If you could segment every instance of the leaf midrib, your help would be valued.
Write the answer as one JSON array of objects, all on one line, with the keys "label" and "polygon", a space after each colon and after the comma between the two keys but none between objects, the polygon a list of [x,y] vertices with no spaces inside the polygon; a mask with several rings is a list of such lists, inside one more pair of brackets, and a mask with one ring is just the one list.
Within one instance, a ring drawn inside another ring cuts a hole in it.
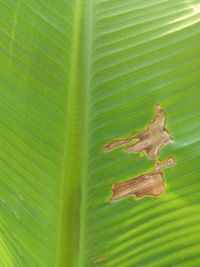
[{"label": "leaf midrib", "polygon": [[58,229],[58,240],[56,256],[56,267],[69,265],[70,267],[77,266],[79,259],[79,249],[80,243],[79,239],[80,229],[80,220],[81,190],[81,182],[83,174],[82,167],[84,164],[83,157],[84,159],[84,138],[86,129],[85,124],[85,119],[86,115],[84,110],[87,97],[85,93],[83,74],[82,59],[83,48],[82,44],[81,31],[83,28],[83,0],[76,0],[74,7],[74,14],[72,43],[71,56],[71,62],[69,74],[68,92],[68,99],[66,105],[65,139],[61,188],[62,192],[60,198],[60,207]]}]

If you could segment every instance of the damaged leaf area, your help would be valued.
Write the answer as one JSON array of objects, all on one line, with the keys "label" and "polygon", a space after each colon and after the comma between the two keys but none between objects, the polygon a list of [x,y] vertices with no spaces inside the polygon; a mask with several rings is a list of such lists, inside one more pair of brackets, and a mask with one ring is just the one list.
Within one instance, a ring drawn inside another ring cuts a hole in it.
[{"label": "damaged leaf area", "polygon": [[158,198],[163,194],[164,190],[164,183],[162,170],[167,167],[169,167],[175,165],[175,159],[171,157],[167,159],[169,160],[164,161],[160,161],[156,162],[155,166],[153,171],[149,173],[141,175],[137,177],[124,182],[116,183],[113,184],[112,193],[112,200],[117,200],[130,196],[134,195],[136,199],[140,199],[145,197],[148,196],[156,198]]},{"label": "damaged leaf area", "polygon": [[100,264],[108,259],[109,259],[110,256],[106,255],[107,256],[102,256],[102,257],[94,261],[93,260],[92,266],[100,265]]},{"label": "damaged leaf area", "polygon": [[158,156],[161,148],[163,145],[172,141],[172,138],[166,128],[166,124],[167,118],[166,112],[160,107],[159,103],[156,107],[156,115],[153,121],[149,123],[148,129],[136,135],[134,135],[128,138],[119,140],[115,140],[105,146],[104,145],[103,151],[106,152],[110,150],[118,147],[122,145],[127,144],[133,140],[138,139],[136,143],[125,148],[125,152],[146,152],[149,157],[150,158],[154,158]]}]

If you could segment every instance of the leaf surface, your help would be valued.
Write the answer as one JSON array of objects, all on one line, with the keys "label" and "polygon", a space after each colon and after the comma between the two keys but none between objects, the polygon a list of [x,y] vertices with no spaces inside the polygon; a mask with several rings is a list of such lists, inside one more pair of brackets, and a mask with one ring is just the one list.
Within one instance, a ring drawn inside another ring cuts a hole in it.
[{"label": "leaf surface", "polygon": [[[76,0],[46,1],[0,0],[0,15],[1,19],[0,36],[0,215],[0,265],[4,267],[52,267],[57,266],[83,267],[98,266],[113,267],[154,266],[199,266],[199,234],[200,229],[199,202],[200,183],[198,178],[199,164],[199,126],[200,40],[200,1],[142,0]],[[119,183],[148,172],[153,168],[155,162],[144,155],[136,153],[124,153],[123,148],[104,153],[101,149],[113,140],[118,140],[143,132],[148,124],[154,117],[155,107],[159,102],[167,114],[167,128],[175,141],[161,148],[159,159],[164,161],[169,157],[176,158],[176,165],[164,171],[165,193],[159,199],[145,198],[138,201],[128,198],[117,201],[111,201],[113,183]]]}]

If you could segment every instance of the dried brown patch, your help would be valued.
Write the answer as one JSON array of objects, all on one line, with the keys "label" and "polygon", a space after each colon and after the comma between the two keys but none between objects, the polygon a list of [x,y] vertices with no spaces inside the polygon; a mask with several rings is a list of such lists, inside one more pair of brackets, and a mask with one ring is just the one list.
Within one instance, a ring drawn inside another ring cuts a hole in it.
[{"label": "dried brown patch", "polygon": [[127,181],[113,184],[112,195],[112,200],[117,200],[133,195],[137,198],[135,199],[140,199],[146,196],[150,196],[156,198],[160,197],[164,191],[164,186],[163,173],[160,171],[166,167],[172,166],[176,163],[174,158],[170,158],[166,161],[162,162],[160,161],[156,162],[154,170],[150,173],[144,174],[135,178],[133,178]]},{"label": "dried brown patch", "polygon": [[98,265],[107,260],[110,256],[106,255],[107,256],[102,256],[102,257],[94,261],[93,261],[92,265],[94,266]]},{"label": "dried brown patch", "polygon": [[129,143],[132,139],[123,139],[119,140],[114,140],[110,143],[106,145],[103,147],[103,151],[106,152],[110,150],[118,147],[125,144]]},{"label": "dried brown patch", "polygon": [[159,155],[159,152],[162,146],[167,143],[171,141],[172,139],[166,128],[165,129],[167,117],[165,111],[160,107],[162,106],[158,105],[156,107],[156,115],[154,120],[149,124],[148,129],[141,133],[133,137],[139,139],[139,140],[136,144],[129,146],[124,150],[127,152],[140,152],[145,151],[148,155],[150,158],[154,158]]},{"label": "dried brown patch", "polygon": [[148,154],[149,158],[154,158],[159,155],[160,150],[163,145],[171,141],[173,139],[172,138],[166,128],[166,124],[167,118],[166,112],[160,107],[159,103],[156,107],[156,114],[155,119],[151,122],[146,130],[136,135],[131,136],[131,137],[119,140],[115,140],[105,146],[104,145],[103,151],[106,152],[112,149],[116,148],[120,146],[128,143],[135,139],[139,139],[136,143],[125,148],[125,152],[145,152]]}]

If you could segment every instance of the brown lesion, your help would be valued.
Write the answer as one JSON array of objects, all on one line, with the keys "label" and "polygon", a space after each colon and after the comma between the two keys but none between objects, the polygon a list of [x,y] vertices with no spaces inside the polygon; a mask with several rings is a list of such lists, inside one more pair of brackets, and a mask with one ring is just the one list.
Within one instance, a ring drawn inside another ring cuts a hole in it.
[{"label": "brown lesion", "polygon": [[154,197],[155,198],[159,198],[162,194],[164,191],[164,183],[162,170],[167,167],[173,166],[175,163],[175,159],[171,157],[167,160],[162,162],[163,161],[157,161],[156,163],[153,171],[149,173],[140,175],[141,176],[136,177],[124,182],[116,183],[113,184],[112,192],[112,196],[111,200],[117,200],[130,196],[134,195],[136,199],[140,199],[145,197],[146,196]]},{"label": "brown lesion", "polygon": [[127,139],[115,140],[108,144],[103,147],[103,151],[106,152],[110,150],[118,147],[128,143],[133,139],[129,138]]},{"label": "brown lesion", "polygon": [[141,152],[145,151],[149,157],[150,158],[154,158],[159,155],[160,150],[163,145],[171,141],[173,139],[172,138],[166,128],[166,125],[167,117],[166,113],[161,107],[159,103],[156,107],[156,114],[154,119],[151,123],[150,121],[148,128],[144,131],[136,135],[133,135],[127,138],[113,141],[103,147],[103,151],[106,152],[118,147],[129,143],[135,139],[139,139],[138,140],[135,144],[131,144],[131,145],[125,148],[125,152]]},{"label": "brown lesion", "polygon": [[101,263],[106,261],[106,260],[110,258],[110,256],[108,255],[104,255],[106,256],[103,256],[92,262],[92,266],[100,265]]}]

